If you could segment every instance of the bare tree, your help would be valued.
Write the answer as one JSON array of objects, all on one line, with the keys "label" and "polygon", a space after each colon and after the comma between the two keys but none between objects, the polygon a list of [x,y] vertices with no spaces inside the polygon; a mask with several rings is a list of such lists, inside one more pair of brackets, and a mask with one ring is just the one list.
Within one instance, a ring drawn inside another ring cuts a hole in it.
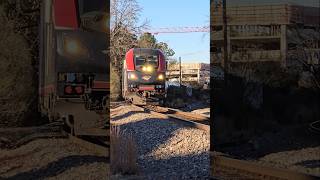
[{"label": "bare tree", "polygon": [[146,21],[139,25],[139,21],[140,13],[142,9],[139,5],[136,0],[111,0],[110,9],[110,24],[111,28],[110,33],[110,52],[111,64],[111,99],[119,99],[121,92],[121,80],[122,62],[124,58],[126,52],[131,48],[136,46],[137,42],[137,34],[139,34],[142,28],[146,28],[148,23]]},{"label": "bare tree", "polygon": [[110,15],[111,13],[110,22],[111,27],[110,38],[110,44],[111,42],[110,51],[111,61],[113,66],[115,66],[119,71],[121,66],[121,62],[127,50],[135,46],[137,42],[137,38],[136,34],[139,34],[142,28],[146,28],[148,22],[146,21],[138,26],[140,13],[142,9],[138,4],[136,0],[111,0]]},{"label": "bare tree", "polygon": [[[303,29],[302,29],[297,26],[293,28],[296,35],[296,39],[297,44],[296,45],[295,50],[290,53],[290,58],[291,58],[297,62],[294,67],[296,68],[300,68],[300,72],[301,71],[305,73],[301,73],[307,76],[305,79],[306,81],[310,81],[309,83],[312,88],[320,90],[320,70],[319,63],[320,55],[317,56],[318,62],[315,62],[311,61],[312,57],[311,49],[316,49],[318,44],[320,40],[320,32],[319,27],[315,27],[315,28],[309,30],[308,32]],[[313,35],[307,38],[306,34]],[[315,56],[317,55],[315,51]]]}]

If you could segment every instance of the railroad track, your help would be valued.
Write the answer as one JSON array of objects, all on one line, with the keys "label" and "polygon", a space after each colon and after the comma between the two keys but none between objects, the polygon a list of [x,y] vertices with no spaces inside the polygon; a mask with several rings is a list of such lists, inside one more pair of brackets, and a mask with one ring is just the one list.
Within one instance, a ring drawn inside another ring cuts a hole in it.
[{"label": "railroad track", "polygon": [[262,179],[297,180],[309,180],[320,179],[314,176],[289,170],[271,167],[263,166],[259,164],[252,162],[230,158],[225,156],[217,155],[213,152],[210,152],[211,160],[212,164],[211,169],[212,167],[212,174],[213,178],[218,179]]},{"label": "railroad track", "polygon": [[165,117],[176,123],[195,128],[203,130],[209,132],[210,130],[210,124],[209,126],[210,119],[204,116],[197,114],[189,112],[185,112],[175,109],[157,106],[152,105],[148,105],[146,106],[136,106],[142,108],[147,112],[160,116]]},{"label": "railroad track", "polygon": [[110,107],[111,109],[119,107],[126,104],[130,104],[128,102],[124,101],[118,101],[116,102],[110,102]]},{"label": "railroad track", "polygon": [[62,128],[58,123],[53,123],[45,125],[34,127],[28,127],[8,128],[0,128],[0,137],[2,137],[2,141],[3,140],[7,141],[4,146],[1,147],[6,148],[10,149],[19,147],[32,141],[36,139],[53,138],[66,138],[67,134],[63,133]]},{"label": "railroad track", "polygon": [[[150,178],[158,179],[169,178],[180,179],[176,177],[190,177],[192,180],[196,177],[209,177],[209,156],[208,152],[209,148],[209,139],[207,131],[201,130],[201,127],[206,127],[205,130],[209,130],[209,126],[204,124],[196,123],[190,121],[190,116],[187,121],[186,118],[178,117],[173,118],[170,114],[175,114],[167,108],[156,106],[141,106],[133,105],[129,103],[125,103],[121,108],[112,109],[111,113],[114,118],[111,118],[111,124],[121,127],[122,131],[128,134],[132,134],[136,141],[135,141],[139,147],[138,156],[139,157],[138,162],[144,174]],[[187,126],[192,126],[197,128],[190,128]],[[199,126],[195,126],[195,124],[200,124]],[[204,166],[201,162],[205,162]]]},{"label": "railroad track", "polygon": [[[217,179],[270,179],[307,180],[317,179],[317,177],[289,170],[271,167],[263,166],[262,165],[244,160],[240,160],[232,158],[219,155],[214,155],[210,153],[212,165],[212,178]],[[207,131],[210,131],[209,123],[209,119],[203,116],[192,113],[187,112],[183,112],[178,110],[156,106],[144,106],[142,107],[148,111],[169,117],[176,122],[180,123]]]},{"label": "railroad track", "polygon": [[85,129],[85,133],[81,132],[81,129],[78,129],[78,133],[83,135],[75,135],[74,133],[74,129],[72,128],[75,128],[74,124],[70,124],[66,123],[64,127],[64,133],[66,133],[68,138],[71,142],[80,146],[88,150],[96,155],[103,156],[109,158],[110,146],[110,135],[108,131],[106,129],[106,131],[99,129],[95,128],[89,129]]},{"label": "railroad track", "polygon": [[68,138],[72,142],[96,154],[97,155],[109,157],[109,148],[110,146],[108,142],[108,138],[104,137],[74,136],[69,132],[64,130],[64,125],[61,123],[52,123],[46,125],[35,127],[8,128],[0,128],[0,137],[6,140],[4,148],[8,148],[10,149],[19,147],[37,139],[54,138]]},{"label": "railroad track", "polygon": [[74,136],[69,134],[68,137],[71,142],[75,144],[77,144],[85,149],[89,150],[89,151],[94,153],[96,155],[107,157],[109,157],[110,144],[100,139],[89,137],[80,137]]},{"label": "railroad track", "polygon": [[[278,179],[285,180],[283,179],[292,180],[305,180],[320,179],[318,177],[289,170],[271,167],[265,166],[260,165],[260,164],[244,160],[241,160],[224,156],[210,151],[211,165],[211,174],[213,179]],[[146,112],[169,119],[178,123],[197,128],[210,132],[209,119],[203,116],[196,114],[163,107],[150,105],[146,106],[140,106],[132,105],[138,107],[143,108]],[[117,105],[120,106],[121,102]],[[316,126],[315,123],[312,125]]]},{"label": "railroad track", "polygon": [[186,126],[192,127],[203,130],[208,132],[210,131],[210,127],[209,122],[210,124],[210,120],[208,117],[202,116],[202,115],[189,112],[186,112],[175,109],[164,107],[153,105],[135,105],[125,101],[120,101],[122,102],[111,102],[110,104],[111,108],[116,108],[123,105],[130,105],[144,109],[144,111],[149,113],[169,119],[174,122],[180,124],[182,124]]},{"label": "railroad track", "polygon": [[314,133],[320,134],[320,120],[318,121],[316,121],[309,124],[309,130]]}]

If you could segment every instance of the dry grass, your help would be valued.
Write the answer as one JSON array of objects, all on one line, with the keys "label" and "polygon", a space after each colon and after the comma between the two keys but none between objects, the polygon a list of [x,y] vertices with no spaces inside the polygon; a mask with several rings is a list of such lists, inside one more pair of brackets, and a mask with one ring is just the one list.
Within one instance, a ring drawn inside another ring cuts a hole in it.
[{"label": "dry grass", "polygon": [[111,146],[110,159],[111,173],[114,174],[120,174],[129,175],[138,174],[137,157],[137,146],[132,134],[129,134],[124,131],[121,131],[120,127],[118,126],[111,126],[110,136]]}]

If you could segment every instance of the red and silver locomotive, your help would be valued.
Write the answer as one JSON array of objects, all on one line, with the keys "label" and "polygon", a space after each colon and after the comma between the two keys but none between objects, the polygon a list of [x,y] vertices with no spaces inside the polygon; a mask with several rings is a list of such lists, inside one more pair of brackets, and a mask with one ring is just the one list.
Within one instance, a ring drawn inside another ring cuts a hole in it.
[{"label": "red and silver locomotive", "polygon": [[122,92],[123,98],[135,104],[143,105],[148,104],[163,104],[165,99],[166,92],[165,88],[166,74],[166,62],[164,54],[160,50],[156,49],[134,48],[129,50],[126,54],[125,59],[123,64],[122,83]]},{"label": "red and silver locomotive", "polygon": [[106,112],[108,107],[107,100],[109,96],[109,64],[106,53],[108,45],[108,39],[109,24],[107,10],[109,1],[101,0],[43,0],[41,8],[40,34],[40,49],[39,86],[39,107],[42,114],[48,116],[51,121],[63,116],[80,118],[87,118],[83,121],[93,120],[87,113],[97,113]]}]

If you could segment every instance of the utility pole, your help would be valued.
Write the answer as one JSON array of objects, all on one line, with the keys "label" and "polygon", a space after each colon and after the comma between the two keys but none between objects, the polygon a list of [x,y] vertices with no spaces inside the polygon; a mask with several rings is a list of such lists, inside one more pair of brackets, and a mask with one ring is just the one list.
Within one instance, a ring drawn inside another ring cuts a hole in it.
[{"label": "utility pole", "polygon": [[180,86],[181,88],[182,80],[182,74],[181,61],[181,57],[179,57],[179,74],[180,72],[179,78]]},{"label": "utility pole", "polygon": [[226,0],[222,0],[222,4],[223,16],[222,14],[223,22],[223,33],[224,37],[223,46],[223,63],[222,65],[224,69],[224,75],[225,83],[227,80],[227,75],[229,71],[228,54],[228,37],[227,20],[227,15]]}]

